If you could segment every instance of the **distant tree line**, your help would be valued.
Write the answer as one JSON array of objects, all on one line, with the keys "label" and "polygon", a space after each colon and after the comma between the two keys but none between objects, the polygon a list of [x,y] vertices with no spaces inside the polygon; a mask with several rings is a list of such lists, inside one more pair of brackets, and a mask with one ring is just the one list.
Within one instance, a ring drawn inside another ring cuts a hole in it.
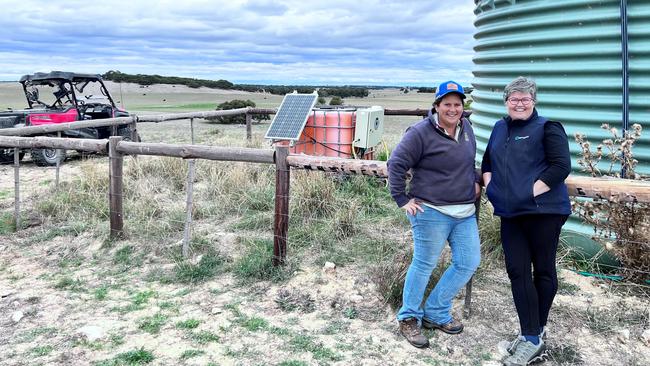
[{"label": "distant tree line", "polygon": [[319,88],[318,91],[319,96],[324,97],[334,96],[338,96],[342,98],[353,97],[367,97],[369,94],[369,89],[362,87],[356,87],[348,86],[346,87],[335,87]]},{"label": "distant tree line", "polygon": [[302,86],[286,85],[265,85],[243,84],[234,84],[226,80],[210,80],[167,76],[138,74],[134,75],[111,70],[101,76],[105,79],[116,82],[127,82],[141,85],[166,84],[185,85],[192,88],[206,87],[220,89],[239,90],[251,92],[265,92],[276,95],[284,95],[292,92],[295,90],[299,93],[309,94],[317,90],[320,97],[325,97],[338,96],[342,98],[351,97],[367,97],[369,94],[368,88],[351,86],[335,87]]},{"label": "distant tree line", "polygon": [[[436,88],[434,87],[418,87],[418,89],[417,93],[434,93],[436,92]],[[472,92],[473,91],[473,87],[469,86],[464,86],[466,87],[463,87],[465,94],[468,94]]]},{"label": "distant tree line", "polygon": [[229,89],[233,89],[234,84],[226,80],[216,80],[218,81],[178,77],[174,77],[155,75],[147,75],[139,74],[133,75],[111,70],[102,75],[103,79],[118,82],[128,82],[142,85],[165,84],[185,85],[192,88],[206,87],[210,88]]}]

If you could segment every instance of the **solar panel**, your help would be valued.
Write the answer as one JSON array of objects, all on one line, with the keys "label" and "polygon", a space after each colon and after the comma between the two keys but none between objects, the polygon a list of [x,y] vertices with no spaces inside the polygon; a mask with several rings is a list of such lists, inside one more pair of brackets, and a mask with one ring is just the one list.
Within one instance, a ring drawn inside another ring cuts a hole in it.
[{"label": "solar panel", "polygon": [[316,102],[318,96],[316,93],[312,94],[301,94],[294,93],[290,94],[286,94],[266,134],[265,138],[269,139],[284,140],[298,140],[304,128],[310,113]]}]

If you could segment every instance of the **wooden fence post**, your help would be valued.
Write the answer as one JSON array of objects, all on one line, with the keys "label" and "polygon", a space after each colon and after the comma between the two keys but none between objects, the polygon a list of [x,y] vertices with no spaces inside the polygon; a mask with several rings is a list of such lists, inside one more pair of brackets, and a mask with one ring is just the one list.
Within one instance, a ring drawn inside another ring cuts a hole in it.
[{"label": "wooden fence post", "polygon": [[287,158],[289,151],[287,146],[277,146],[275,152],[276,176],[275,207],[274,226],[274,247],[273,266],[285,265],[286,255],[286,249],[288,228],[289,216],[289,200],[290,178],[290,168],[287,162]]},{"label": "wooden fence post", "polygon": [[[55,188],[57,191],[59,187],[60,177],[60,168],[61,160],[59,157],[56,162],[56,175],[55,184]],[[63,149],[57,149],[57,152],[59,152],[58,156],[60,157],[62,154]],[[61,138],[62,135],[60,131],[58,132],[57,133],[57,137]]]},{"label": "wooden fence post", "polygon": [[[473,276],[472,276],[466,285],[465,293],[464,308],[463,310],[465,318],[469,318],[471,315],[471,298],[472,294]],[[481,196],[480,194],[475,203],[475,208],[476,210],[475,212],[477,224],[478,227],[479,222],[481,202]]]},{"label": "wooden fence post", "polygon": [[110,239],[116,239],[124,237],[123,224],[123,156],[116,148],[118,143],[122,140],[122,136],[111,136],[109,139],[109,180],[109,196],[110,218]]},{"label": "wooden fence post", "polygon": [[15,183],[14,190],[15,196],[14,201],[15,199],[14,207],[15,205],[14,217],[15,231],[19,231],[21,226],[20,211],[20,177],[19,173],[20,165],[20,149],[16,147],[14,150],[14,179]]},{"label": "wooden fence post", "polygon": [[[184,237],[182,247],[182,253],[183,257],[187,258],[189,254],[189,248],[191,237],[192,214],[193,204],[193,185],[195,174],[195,159],[190,159],[188,163],[187,193],[186,204],[186,219],[184,233]],[[192,146],[195,142],[193,122],[193,118],[190,118],[191,140]]]},{"label": "wooden fence post", "polygon": [[252,139],[252,114],[248,112],[245,114],[246,126],[246,138],[249,143]]},{"label": "wooden fence post", "polygon": [[137,116],[135,115],[133,116],[132,117],[133,121],[130,124],[130,131],[131,141],[135,142],[139,142],[137,138],[138,137],[137,130]]}]

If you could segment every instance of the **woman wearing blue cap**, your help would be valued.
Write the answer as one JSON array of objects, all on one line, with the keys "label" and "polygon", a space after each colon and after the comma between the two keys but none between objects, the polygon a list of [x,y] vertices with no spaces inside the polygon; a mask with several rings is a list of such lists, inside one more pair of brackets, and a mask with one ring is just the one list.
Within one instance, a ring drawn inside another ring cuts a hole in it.
[{"label": "woman wearing blue cap", "polygon": [[[421,327],[438,329],[449,334],[457,334],[463,331],[463,325],[451,315],[452,299],[470,279],[480,263],[480,245],[474,203],[480,191],[474,165],[476,149],[475,137],[470,122],[462,115],[465,96],[462,86],[454,81],[440,83],[437,89],[433,109],[427,118],[409,127],[388,161],[388,169],[391,194],[398,206],[404,210],[412,226],[414,245],[413,258],[406,275],[403,293],[403,304],[397,315],[400,333],[415,347],[421,348],[429,346],[429,340],[421,333]],[[425,290],[446,242],[450,245],[452,257],[451,264],[446,270],[422,306]],[[409,169],[412,176],[407,188],[406,180]]]}]

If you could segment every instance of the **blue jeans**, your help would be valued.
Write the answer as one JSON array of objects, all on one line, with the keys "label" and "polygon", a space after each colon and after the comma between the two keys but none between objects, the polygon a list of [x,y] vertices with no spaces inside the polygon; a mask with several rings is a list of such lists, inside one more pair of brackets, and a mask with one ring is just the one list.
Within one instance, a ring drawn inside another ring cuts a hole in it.
[{"label": "blue jeans", "polygon": [[[403,293],[403,304],[397,315],[398,320],[413,318],[420,320],[424,318],[433,323],[444,324],[452,321],[451,310],[453,298],[469,280],[480,263],[480,243],[477,224],[475,215],[462,219],[458,219],[445,215],[434,209],[423,205],[424,212],[417,212],[416,216],[408,215],[412,228],[414,243],[413,259],[406,275]],[[451,264],[446,270],[430,294],[422,309],[422,302],[426,288],[433,270],[436,266],[443,248],[448,240],[452,255]]]}]

